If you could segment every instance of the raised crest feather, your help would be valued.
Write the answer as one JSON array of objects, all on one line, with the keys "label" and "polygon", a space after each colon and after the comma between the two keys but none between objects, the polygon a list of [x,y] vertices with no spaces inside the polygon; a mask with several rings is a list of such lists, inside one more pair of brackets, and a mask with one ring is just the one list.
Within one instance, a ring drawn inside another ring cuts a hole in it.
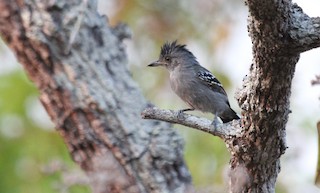
[{"label": "raised crest feather", "polygon": [[194,58],[195,58],[193,54],[185,47],[187,46],[183,44],[179,44],[178,45],[177,40],[174,41],[170,43],[171,42],[166,42],[161,48],[161,50],[160,55],[163,56],[172,55],[176,53],[185,53],[193,57]]}]

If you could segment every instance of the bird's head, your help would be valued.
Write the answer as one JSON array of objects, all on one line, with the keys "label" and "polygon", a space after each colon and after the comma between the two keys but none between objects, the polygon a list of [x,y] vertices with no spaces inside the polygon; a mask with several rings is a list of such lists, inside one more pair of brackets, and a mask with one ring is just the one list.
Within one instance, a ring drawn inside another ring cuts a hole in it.
[{"label": "bird's head", "polygon": [[159,66],[163,66],[167,68],[170,71],[174,70],[176,67],[181,66],[186,66],[193,65],[197,62],[195,56],[187,49],[185,45],[177,44],[177,41],[175,41],[171,43],[165,43],[161,48],[161,50],[160,55],[158,60],[148,65],[148,66],[153,67]]}]

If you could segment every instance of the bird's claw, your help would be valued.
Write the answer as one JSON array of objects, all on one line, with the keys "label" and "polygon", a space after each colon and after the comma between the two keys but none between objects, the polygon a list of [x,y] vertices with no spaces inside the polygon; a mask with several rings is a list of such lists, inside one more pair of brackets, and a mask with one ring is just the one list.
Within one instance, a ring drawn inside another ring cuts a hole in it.
[{"label": "bird's claw", "polygon": [[214,119],[211,124],[211,126],[212,126],[214,130],[216,130],[218,126],[217,120],[215,119]]},{"label": "bird's claw", "polygon": [[215,130],[217,129],[218,125],[218,119],[216,113],[214,116],[213,122],[212,120],[211,126],[213,126]]},{"label": "bird's claw", "polygon": [[183,115],[183,110],[179,110],[177,116],[178,119],[181,120],[182,120],[184,116]]}]

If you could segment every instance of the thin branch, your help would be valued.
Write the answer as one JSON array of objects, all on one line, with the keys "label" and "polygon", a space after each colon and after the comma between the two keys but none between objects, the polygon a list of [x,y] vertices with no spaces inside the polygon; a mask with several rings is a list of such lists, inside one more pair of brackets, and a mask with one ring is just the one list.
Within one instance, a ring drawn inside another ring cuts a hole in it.
[{"label": "thin branch", "polygon": [[231,137],[239,136],[241,133],[242,129],[240,126],[240,121],[236,120],[230,122],[225,124],[219,124],[215,129],[210,120],[192,115],[184,113],[182,113],[178,116],[179,112],[178,111],[168,110],[159,109],[155,107],[151,108],[148,108],[144,110],[141,114],[142,118],[145,119],[153,119],[186,126],[192,128],[220,137],[222,139],[227,139]]}]

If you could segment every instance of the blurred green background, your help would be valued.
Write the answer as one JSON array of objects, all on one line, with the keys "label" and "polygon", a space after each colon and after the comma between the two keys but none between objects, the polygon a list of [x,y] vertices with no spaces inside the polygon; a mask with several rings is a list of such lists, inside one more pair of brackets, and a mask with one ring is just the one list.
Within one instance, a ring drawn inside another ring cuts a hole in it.
[{"label": "blurred green background", "polygon": [[[168,81],[168,73],[163,69],[146,69],[147,64],[157,59],[161,45],[166,41],[178,40],[179,42],[187,44],[189,49],[194,53],[202,65],[211,70],[223,84],[229,94],[229,99],[232,107],[239,113],[239,109],[233,97],[237,87],[241,86],[242,79],[248,71],[251,60],[251,43],[246,31],[246,19],[247,11],[243,1],[237,0],[226,1],[218,0],[187,0],[183,1],[159,0],[99,0],[99,12],[108,16],[111,25],[115,25],[119,22],[127,23],[132,30],[133,36],[131,40],[125,40],[129,59],[129,66],[134,78],[140,86],[147,99],[161,108],[179,109],[187,106],[171,91]],[[1,60],[0,73],[0,193],[29,193],[72,192],[77,193],[90,192],[85,177],[77,165],[73,163],[61,138],[50,121],[37,98],[38,94],[36,89],[26,76],[12,54],[4,44],[0,41],[0,56]],[[185,157],[193,178],[194,185],[200,190],[215,190],[215,192],[226,192],[227,183],[229,155],[223,142],[216,137],[181,126],[175,126],[185,140]],[[293,166],[299,162],[289,162],[302,156],[294,145],[293,152],[289,150],[282,162],[286,165],[277,183],[277,193],[295,192],[291,186],[298,179],[301,171]],[[312,129],[313,119],[307,119],[299,120],[302,111],[294,117],[293,125],[309,129],[309,137],[315,135]],[[312,177],[309,172],[301,181],[308,184],[307,190],[304,183],[299,187],[309,192],[318,191],[312,187]],[[297,137],[302,133],[290,131],[288,135],[290,148],[290,139],[296,142]],[[213,115],[206,115],[195,112],[200,116],[206,116],[211,119]],[[293,106],[300,107],[297,103],[293,102]],[[293,179],[294,173],[299,176]],[[296,93],[294,86],[293,95]],[[298,193],[300,188],[295,188]],[[314,137],[309,141],[315,141]]]}]

